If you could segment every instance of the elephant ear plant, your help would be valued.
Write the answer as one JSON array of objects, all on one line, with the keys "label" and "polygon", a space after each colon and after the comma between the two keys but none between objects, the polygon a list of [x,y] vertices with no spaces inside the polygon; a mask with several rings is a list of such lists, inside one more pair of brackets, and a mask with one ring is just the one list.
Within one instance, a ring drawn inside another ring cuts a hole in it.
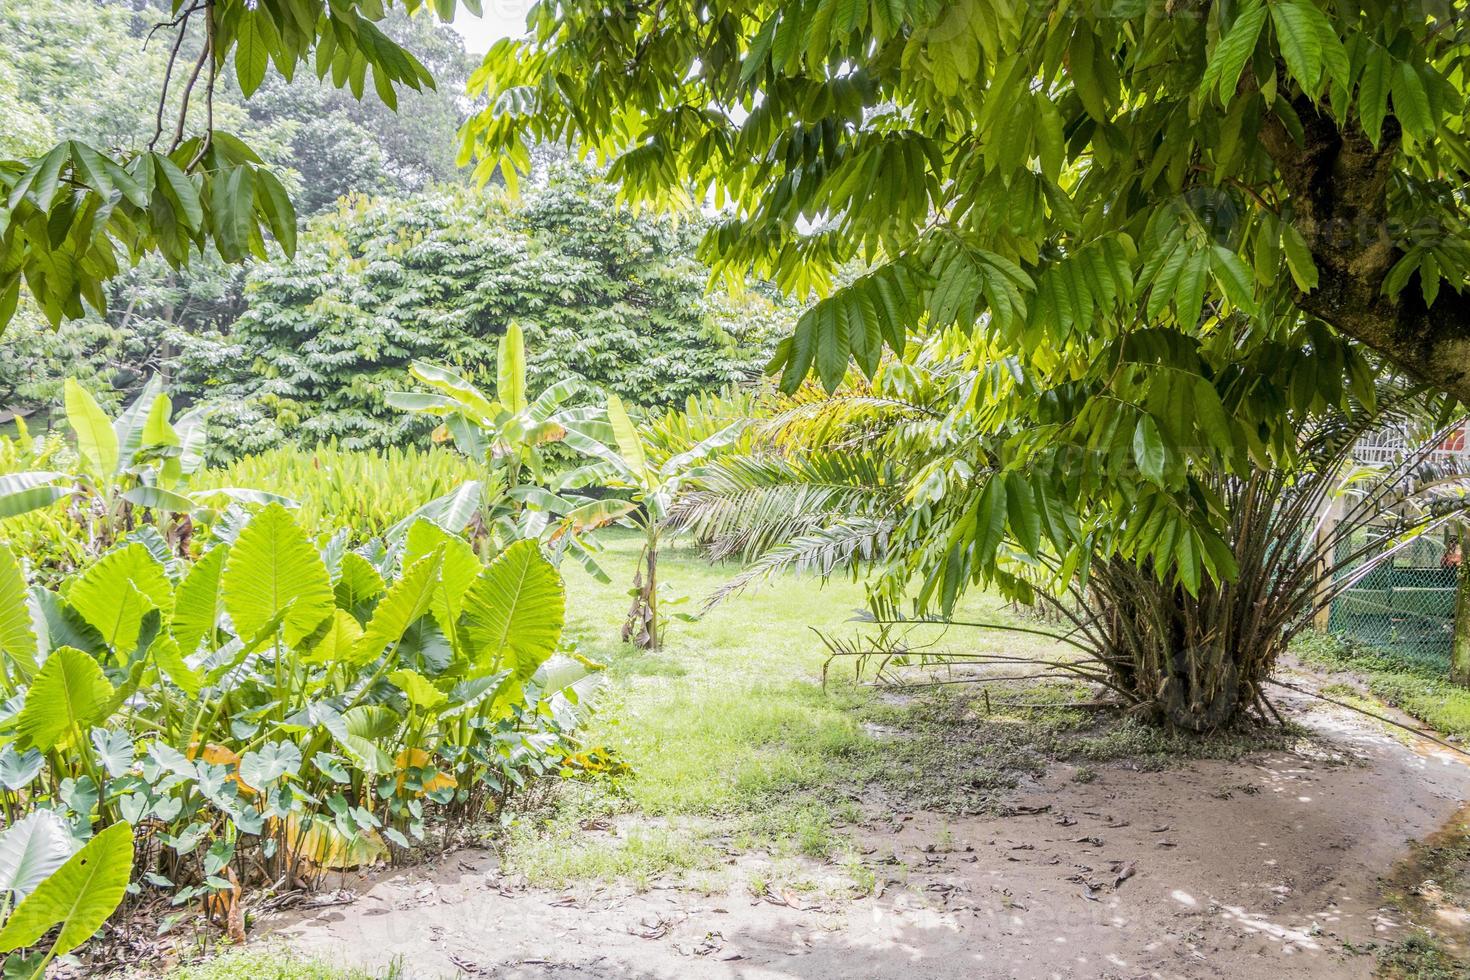
[{"label": "elephant ear plant", "polygon": [[[516,542],[484,562],[470,544],[432,519],[454,516],[448,506],[425,509],[389,546],[380,540],[350,551],[341,533],[314,542],[282,505],[261,508],[227,541],[216,539],[193,563],[159,556],[134,533],[54,590],[30,584],[22,561],[0,546],[0,798],[11,828],[0,841],[0,887],[19,897],[35,887],[0,934],[0,946],[29,946],[56,921],[33,909],[82,909],[71,898],[115,880],[127,886],[128,868],[102,875],[116,841],[139,827],[136,888],[165,890],[177,904],[204,899],[233,910],[243,889],[291,887],[326,871],[386,860],[445,830],[492,812],[529,780],[570,771],[581,748],[574,737],[599,676],[574,658],[558,655],[565,605],[561,578],[533,539]],[[102,919],[80,918],[62,930],[58,949],[95,931]],[[34,886],[60,863],[63,884]],[[71,858],[72,840],[95,836],[95,842]],[[65,871],[71,859],[87,873]]]},{"label": "elephant ear plant", "polygon": [[[0,834],[0,888],[6,893],[4,923],[0,930],[0,952],[9,954],[2,964],[5,978],[41,978],[54,957],[68,953],[93,936],[121,903],[130,880],[133,862],[133,828],[125,823],[112,824],[84,845],[76,844],[69,827],[51,811],[37,810]],[[60,927],[48,946],[26,955],[15,951],[35,947],[53,928]]]}]

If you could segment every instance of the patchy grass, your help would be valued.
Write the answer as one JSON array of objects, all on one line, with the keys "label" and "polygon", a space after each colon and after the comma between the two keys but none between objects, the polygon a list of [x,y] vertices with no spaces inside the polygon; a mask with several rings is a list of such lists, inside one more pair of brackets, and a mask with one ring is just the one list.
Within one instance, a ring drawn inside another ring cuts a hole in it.
[{"label": "patchy grass", "polygon": [[[900,690],[856,684],[851,661],[836,661],[823,680],[827,650],[812,629],[850,642],[868,627],[847,621],[864,603],[860,584],[789,576],[729,600],[693,623],[670,623],[662,651],[645,654],[625,645],[617,638],[638,541],[613,535],[602,559],[614,582],[601,584],[578,568],[566,567],[570,635],[581,653],[608,665],[608,678],[587,741],[616,750],[632,771],[617,781],[563,786],[548,805],[530,808],[503,842],[505,867],[556,888],[578,880],[619,880],[642,886],[672,873],[719,874],[729,854],[758,852],[778,863],[814,859],[859,868],[845,829],[888,809],[926,809],[954,813],[1001,812],[1010,789],[1059,758],[1086,762],[1088,772],[1122,760],[1137,768],[1161,768],[1183,758],[1230,758],[1293,741],[1293,733],[1227,734],[1204,739],[1171,736],[1110,712],[1096,713],[1068,707],[1093,695],[1085,684],[1048,681],[989,684],[991,699],[978,684]],[[903,637],[909,649],[1065,658],[1068,649],[1045,637],[971,628],[918,626]],[[692,609],[736,570],[710,565],[691,550],[671,549],[661,556],[660,571],[672,593],[690,596]],[[969,596],[963,618],[998,623],[1018,622],[995,596]]]},{"label": "patchy grass", "polygon": [[1462,924],[1465,912],[1470,908],[1470,804],[1460,809],[1439,831],[1412,845],[1409,856],[1395,866],[1385,880],[1385,894],[1390,904],[1397,908],[1414,929],[1406,939],[1379,951],[1379,976],[1396,980],[1431,980],[1470,976],[1470,930]]},{"label": "patchy grass", "polygon": [[230,951],[200,962],[178,966],[167,974],[168,980],[236,980],[241,977],[249,977],[253,980],[399,980],[404,974],[397,964],[380,973],[344,969],[277,948]]},{"label": "patchy grass", "polygon": [[[848,848],[840,830],[862,818],[857,793],[871,786],[911,805],[945,805],[976,812],[1041,763],[1014,750],[1023,741],[1021,727],[996,741],[973,738],[977,723],[968,699],[942,692],[900,701],[855,682],[850,668],[838,667],[822,682],[827,652],[812,628],[851,640],[864,627],[847,622],[864,603],[860,584],[791,576],[729,600],[693,623],[671,622],[663,651],[645,654],[623,644],[617,636],[638,542],[614,534],[602,559],[614,582],[601,584],[578,568],[566,567],[570,635],[582,654],[608,664],[608,678],[587,741],[615,749],[633,771],[615,783],[565,788],[552,805],[526,814],[504,844],[506,867],[541,883],[560,886],[571,880],[630,878],[637,884],[679,869],[712,869],[727,849],[764,851],[772,856],[844,860]],[[912,645],[1017,653],[1056,651],[1046,638],[924,625],[905,638]],[[671,592],[690,596],[692,609],[737,570],[710,565],[691,550],[669,549],[659,566]],[[968,610],[974,618],[1009,620],[1000,600],[979,595]],[[588,833],[603,820],[612,831]]]},{"label": "patchy grass", "polygon": [[[1353,646],[1334,636],[1308,633],[1293,643],[1292,652],[1306,664],[1328,671],[1352,673],[1375,699],[1401,710],[1440,732],[1470,738],[1470,689],[1450,683],[1441,672],[1430,666],[1405,658]],[[1346,685],[1333,684],[1322,692],[1356,703],[1360,703],[1361,691]]]},{"label": "patchy grass", "polygon": [[1465,980],[1467,965],[1453,956],[1431,937],[1423,934],[1416,934],[1402,941],[1386,947],[1379,952],[1376,976],[1385,980]]}]

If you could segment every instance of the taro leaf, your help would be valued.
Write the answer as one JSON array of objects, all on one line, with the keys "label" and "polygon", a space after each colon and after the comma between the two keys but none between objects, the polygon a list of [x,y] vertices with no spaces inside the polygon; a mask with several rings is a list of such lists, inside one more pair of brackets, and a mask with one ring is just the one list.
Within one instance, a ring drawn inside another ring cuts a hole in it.
[{"label": "taro leaf", "polygon": [[314,632],[332,612],[332,587],[328,573],[315,546],[282,506],[274,502],[255,515],[234,543],[226,560],[221,579],[223,603],[241,637],[254,637],[279,618],[287,644],[294,645]]},{"label": "taro leaf", "polygon": [[53,954],[65,954],[80,945],[95,933],[121,902],[130,878],[133,860],[133,828],[125,823],[117,823],[105,829],[41,883],[14,911],[0,933],[0,953],[34,945],[54,926],[61,927],[52,947]]},{"label": "taro leaf", "polygon": [[173,636],[159,635],[149,647],[149,653],[162,674],[175,684],[191,698],[196,698],[202,689],[204,682],[204,674],[190,666],[183,656],[178,642]]},{"label": "taro leaf", "polygon": [[27,693],[25,704],[18,716],[16,726],[21,744],[47,751],[64,743],[74,735],[100,721],[115,692],[95,660],[86,654],[69,647],[63,647],[51,653]]},{"label": "taro leaf", "polygon": [[0,891],[13,891],[15,900],[22,899],[36,889],[43,880],[62,866],[78,848],[68,823],[54,811],[38,808],[0,834]]},{"label": "taro leaf", "polygon": [[134,745],[129,733],[122,729],[109,730],[98,728],[91,731],[91,741],[108,774],[115,778],[121,776],[131,768],[134,754]]},{"label": "taro leaf", "polygon": [[213,842],[205,856],[203,867],[206,875],[216,875],[228,865],[235,855],[235,846],[233,842],[221,839]]},{"label": "taro leaf", "polygon": [[247,752],[241,759],[239,766],[240,779],[249,786],[257,790],[265,790],[286,775],[297,775],[302,762],[301,750],[292,742],[271,742],[254,751]]},{"label": "taro leaf", "polygon": [[401,577],[390,586],[382,599],[378,602],[363,634],[354,647],[353,662],[360,665],[373,661],[388,648],[396,646],[412,623],[428,613],[438,583],[442,560],[442,551],[421,558],[403,572]]},{"label": "taro leaf", "polygon": [[564,620],[565,594],[559,573],[542,555],[537,541],[521,540],[509,546],[493,560],[465,594],[459,636],[479,668],[510,668],[520,680],[528,679],[551,654],[559,642]]},{"label": "taro leaf", "polygon": [[25,676],[30,677],[35,673],[38,644],[26,595],[26,585],[20,562],[8,547],[0,544],[0,650]]},{"label": "taro leaf", "polygon": [[229,551],[228,546],[216,546],[194,563],[178,590],[171,625],[171,630],[182,654],[192,654],[206,637],[211,636],[217,624],[222,606],[220,596],[220,575]]},{"label": "taro leaf", "polygon": [[313,758],[312,763],[322,774],[339,783],[347,783],[351,782],[351,776],[339,758],[329,753],[319,752]]},{"label": "taro leaf", "polygon": [[457,535],[445,531],[435,523],[420,519],[409,528],[403,560],[406,568],[425,555],[441,550],[444,557],[431,604],[433,615],[444,631],[452,635],[461,611],[463,596],[482,570],[482,565],[469,544]]},{"label": "taro leaf", "polygon": [[368,559],[356,552],[348,552],[342,556],[337,579],[334,586],[334,595],[337,607],[365,618],[373,599],[385,592],[386,586],[382,576]]},{"label": "taro leaf", "polygon": [[71,647],[96,656],[106,655],[107,648],[100,632],[92,626],[73,608],[57,594],[41,587],[37,586],[31,589],[30,595],[40,612],[45,624],[47,648],[53,651],[61,647]]},{"label": "taro leaf", "polygon": [[142,544],[133,543],[113,550],[91,565],[72,583],[66,600],[87,622],[97,629],[107,644],[119,651],[129,650],[137,643],[144,614],[152,608],[168,610],[173,606],[172,588],[162,567]]},{"label": "taro leaf", "polygon": [[439,675],[448,669],[453,659],[453,650],[449,640],[436,624],[433,616],[425,616],[415,621],[404,634],[397,651],[399,660],[431,676]]},{"label": "taro leaf", "polygon": [[363,631],[355,616],[344,610],[339,608],[334,610],[329,624],[306,657],[306,662],[330,665],[340,663],[351,663],[353,649],[362,637]]},{"label": "taro leaf", "polygon": [[98,789],[90,776],[83,776],[76,779],[69,778],[62,781],[59,790],[59,796],[69,811],[79,818],[78,823],[84,826],[90,826],[90,816],[100,797]]},{"label": "taro leaf", "polygon": [[387,679],[404,692],[411,706],[422,710],[431,711],[446,701],[446,695],[435,687],[429,680],[417,672],[409,669],[399,669],[388,674]]},{"label": "taro leaf", "polygon": [[11,791],[20,790],[29,784],[42,770],[44,763],[43,755],[34,748],[22,753],[17,751],[13,745],[7,745],[0,752],[0,785]]}]

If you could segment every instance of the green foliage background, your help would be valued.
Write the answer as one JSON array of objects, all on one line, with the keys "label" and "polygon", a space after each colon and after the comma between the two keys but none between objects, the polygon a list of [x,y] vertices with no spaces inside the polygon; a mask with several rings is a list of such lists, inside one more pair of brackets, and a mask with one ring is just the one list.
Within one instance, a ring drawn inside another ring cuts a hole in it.
[{"label": "green foliage background", "polygon": [[[458,34],[433,18],[395,12],[381,26],[431,68],[438,91],[404,92],[397,112],[302,73],[289,82],[272,72],[248,101],[228,69],[215,96],[214,124],[247,140],[277,172],[295,199],[302,225],[297,258],[233,267],[209,251],[178,271],[151,256],[110,285],[109,310],[50,328],[26,302],[0,339],[0,407],[34,416],[32,429],[45,429],[66,377],[77,377],[110,410],[130,399],[148,377],[161,373],[178,404],[215,403],[211,449],[216,461],[293,442],[306,447],[335,438],[344,447],[383,447],[423,438],[427,425],[384,406],[383,392],[404,386],[405,368],[414,357],[450,363],[473,376],[492,364],[496,341],[512,318],[527,331],[531,393],[568,376],[642,404],[665,405],[754,373],[770,355],[769,337],[790,326],[790,319],[765,295],[706,294],[707,269],[693,257],[703,223],[683,224],[620,207],[592,172],[555,165],[518,200],[473,189],[454,163],[457,128],[473,105],[461,97],[470,64]],[[39,152],[52,139],[77,138],[109,151],[139,150],[153,137],[157,91],[169,52],[165,35],[144,43],[151,26],[168,18],[163,0],[40,0],[0,7],[0,111],[8,120],[0,137],[0,156]],[[188,127],[203,125],[202,108],[190,107]],[[187,37],[179,58],[193,58]]]},{"label": "green foliage background", "polygon": [[706,295],[707,271],[692,255],[698,228],[632,212],[614,201],[613,192],[585,170],[555,169],[546,182],[523,188],[520,198],[450,186],[399,199],[353,196],[306,226],[295,260],[256,264],[249,270],[244,287],[246,309],[230,330],[195,339],[182,354],[178,385],[220,405],[213,419],[215,441],[225,455],[262,450],[289,439],[307,445],[334,438],[345,448],[387,447],[422,437],[431,423],[387,407],[384,394],[404,387],[407,367],[414,358],[451,364],[470,376],[492,378],[496,343],[512,319],[526,332],[530,395],[570,376],[643,405],[665,405],[757,374],[790,319],[786,308],[755,292],[735,300],[722,292]]}]

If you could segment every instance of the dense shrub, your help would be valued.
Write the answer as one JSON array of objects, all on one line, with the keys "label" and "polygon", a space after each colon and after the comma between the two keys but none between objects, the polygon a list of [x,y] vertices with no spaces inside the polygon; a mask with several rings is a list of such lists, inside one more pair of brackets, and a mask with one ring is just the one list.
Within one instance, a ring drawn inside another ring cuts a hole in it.
[{"label": "dense shrub", "polygon": [[352,198],[306,227],[295,260],[255,265],[245,285],[249,308],[228,333],[197,342],[183,357],[184,380],[218,403],[216,443],[227,452],[258,451],[287,438],[308,445],[335,437],[348,449],[394,445],[423,436],[425,423],[386,406],[384,393],[403,386],[407,366],[414,358],[453,364],[469,377],[492,372],[497,341],[512,320],[522,323],[527,339],[529,386],[533,394],[571,376],[640,404],[667,405],[758,372],[784,323],[784,310],[756,292],[737,301],[722,294],[706,295],[707,272],[693,257],[692,229],[618,207],[609,188],[581,172],[561,171],[517,200],[495,192],[443,189],[404,199]]}]

